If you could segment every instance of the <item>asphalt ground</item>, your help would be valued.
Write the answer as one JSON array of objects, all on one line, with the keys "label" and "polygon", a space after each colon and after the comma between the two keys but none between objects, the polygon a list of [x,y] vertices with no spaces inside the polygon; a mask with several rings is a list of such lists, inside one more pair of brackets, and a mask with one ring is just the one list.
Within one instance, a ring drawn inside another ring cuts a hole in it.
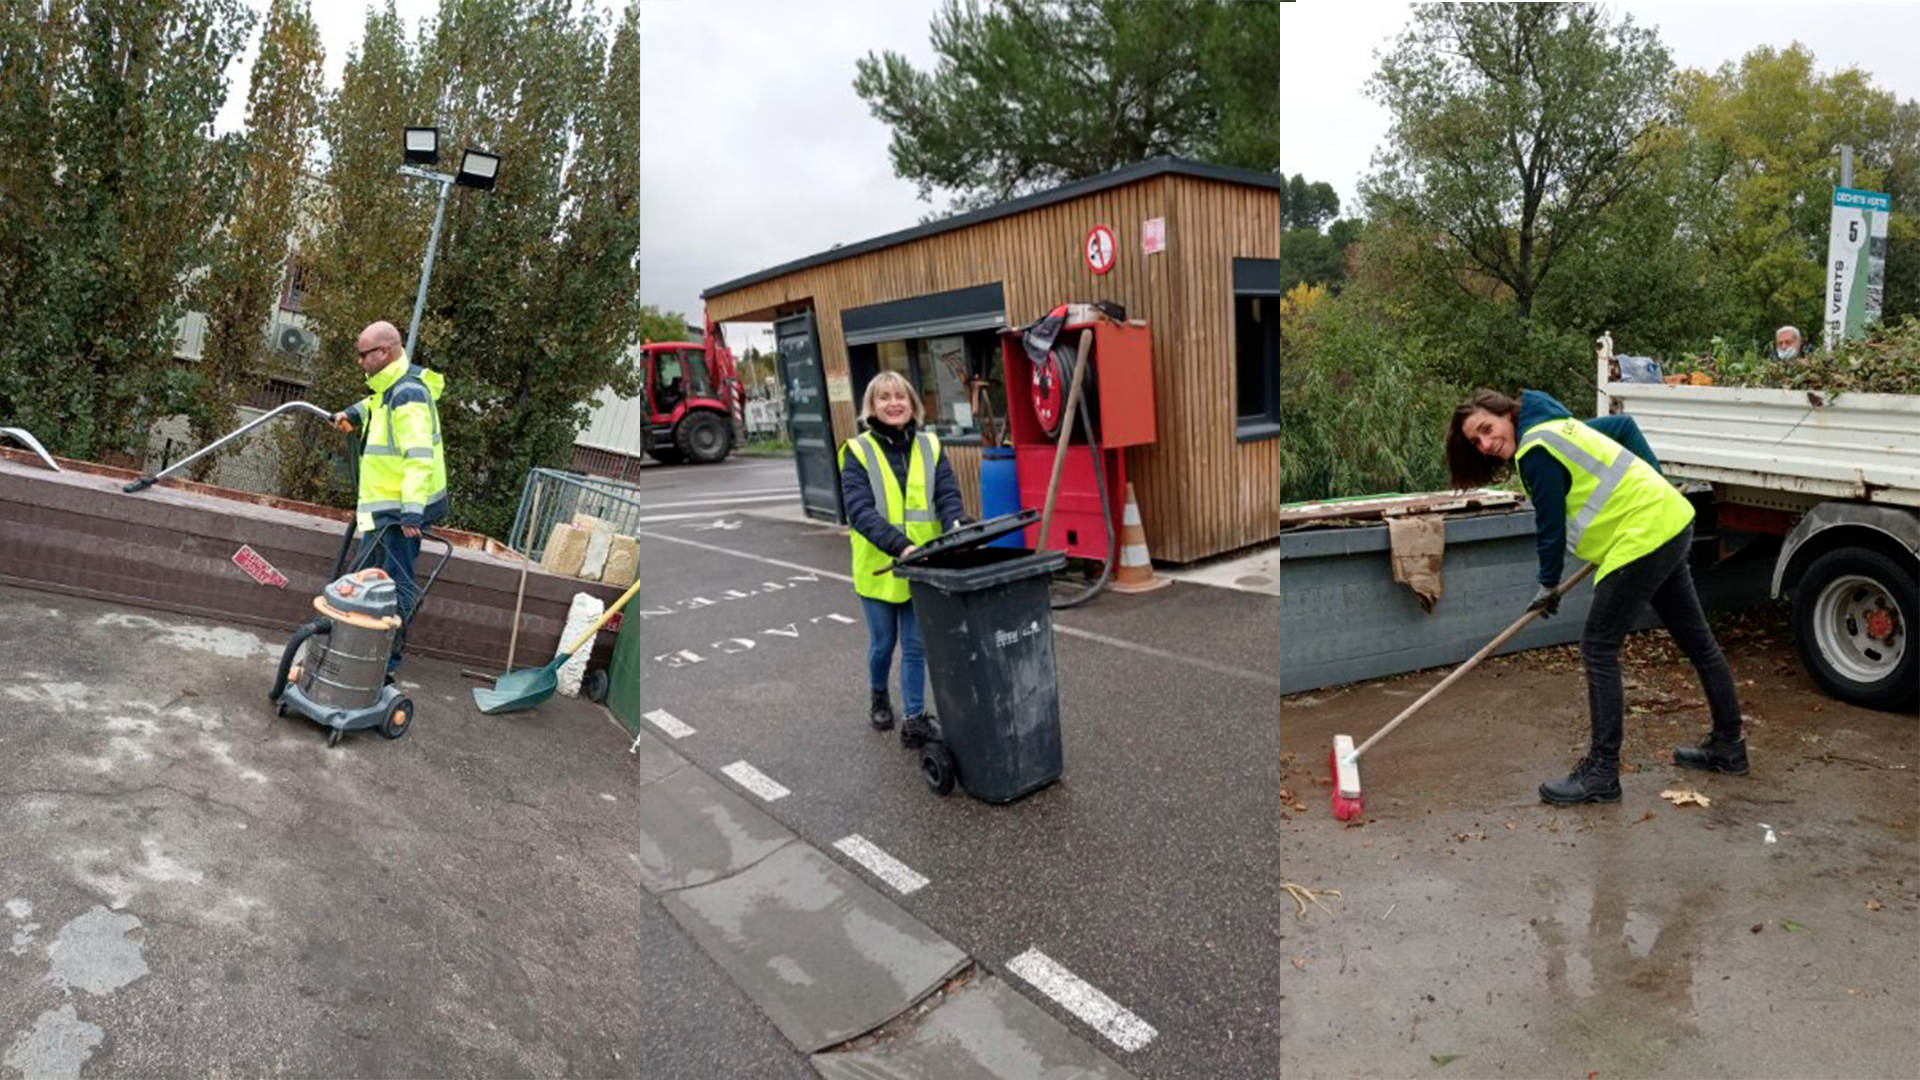
[{"label": "asphalt ground", "polygon": [[640,888],[633,845],[639,758],[605,709],[560,697],[513,717],[478,715],[456,666],[413,657],[401,671],[420,712],[402,740],[356,731],[331,750],[317,724],[274,716],[265,696],[282,643],[247,628],[0,586],[0,896],[11,946],[0,954],[0,1076],[493,1076],[804,1077],[812,1074],[770,1023]]},{"label": "asphalt ground", "polygon": [[[866,632],[851,584],[806,569],[847,574],[848,542],[830,529],[785,521],[729,517],[738,527],[716,531],[710,518],[660,522],[643,532],[642,556],[643,710],[664,710],[695,730],[671,746],[711,775],[744,760],[792,792],[764,807],[801,838],[865,874],[833,845],[857,833],[931,881],[898,903],[1141,1077],[1271,1077],[1279,1054],[1276,1024],[1279,915],[1271,880],[1279,859],[1276,806],[1278,713],[1268,665],[1275,599],[1181,584],[1136,598],[1109,594],[1054,619],[1066,766],[1061,782],[1007,806],[931,794],[893,733],[875,733],[866,725]],[[1123,1052],[1007,969],[1009,961],[1035,947],[1152,1026],[1157,1037],[1137,1052]],[[688,1039],[719,1037],[694,1028]]]}]

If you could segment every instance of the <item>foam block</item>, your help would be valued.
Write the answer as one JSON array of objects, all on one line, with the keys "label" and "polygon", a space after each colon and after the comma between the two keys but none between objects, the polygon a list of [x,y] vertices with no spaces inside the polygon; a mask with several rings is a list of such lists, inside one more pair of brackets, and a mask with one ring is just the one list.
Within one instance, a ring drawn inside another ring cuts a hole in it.
[{"label": "foam block", "polygon": [[616,536],[611,543],[601,581],[606,584],[621,588],[631,585],[637,574],[639,551],[638,538],[629,536]]},{"label": "foam block", "polygon": [[[597,597],[581,592],[573,598],[562,635],[555,654],[573,644],[605,610],[605,603]],[[591,640],[581,646],[557,672],[558,691],[568,697],[577,697],[585,674],[588,659],[594,649]]]},{"label": "foam block", "polygon": [[569,577],[577,576],[584,563],[590,536],[589,532],[566,523],[556,525],[547,540],[543,554],[542,568],[550,572]]},{"label": "foam block", "polygon": [[615,536],[610,529],[600,528],[591,531],[581,571],[577,576],[586,580],[597,581],[601,580],[606,564],[611,543]]}]

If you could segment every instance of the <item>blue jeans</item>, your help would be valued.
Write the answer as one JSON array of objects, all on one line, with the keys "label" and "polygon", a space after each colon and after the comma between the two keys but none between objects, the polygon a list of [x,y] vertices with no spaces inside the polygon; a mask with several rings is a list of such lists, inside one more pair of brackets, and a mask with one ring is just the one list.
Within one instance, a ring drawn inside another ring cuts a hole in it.
[{"label": "blue jeans", "polygon": [[874,692],[886,692],[896,640],[900,646],[903,704],[906,717],[924,714],[925,653],[911,602],[898,604],[861,597],[870,638],[869,659],[870,684]]},{"label": "blue jeans", "polygon": [[[378,565],[394,581],[398,595],[399,613],[404,622],[395,637],[387,668],[390,675],[398,668],[412,613],[418,601],[418,590],[414,570],[422,541],[419,536],[408,537],[397,525],[382,531],[361,535],[359,552],[352,563],[356,570]],[[376,550],[370,553],[369,548],[377,534],[380,538]]]}]

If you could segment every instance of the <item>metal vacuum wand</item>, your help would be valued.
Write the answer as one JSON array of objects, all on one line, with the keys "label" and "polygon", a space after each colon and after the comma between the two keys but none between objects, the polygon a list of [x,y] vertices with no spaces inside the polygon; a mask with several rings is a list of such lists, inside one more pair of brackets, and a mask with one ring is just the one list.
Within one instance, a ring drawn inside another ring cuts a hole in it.
[{"label": "metal vacuum wand", "polygon": [[152,485],[165,476],[180,469],[267,422],[277,415],[292,410],[304,410],[310,412],[324,420],[331,422],[334,414],[310,403],[302,401],[293,401],[274,408],[238,429],[164,469],[124,485],[123,492],[136,493]]}]

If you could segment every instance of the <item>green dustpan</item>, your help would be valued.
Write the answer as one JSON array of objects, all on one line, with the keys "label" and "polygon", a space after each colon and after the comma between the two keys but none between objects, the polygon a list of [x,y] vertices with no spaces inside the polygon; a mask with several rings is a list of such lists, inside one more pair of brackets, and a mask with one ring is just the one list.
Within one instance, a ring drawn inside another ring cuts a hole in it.
[{"label": "green dustpan", "polygon": [[551,697],[557,688],[557,673],[578,649],[590,642],[599,631],[639,590],[641,581],[637,580],[568,648],[543,667],[511,671],[499,677],[493,688],[477,688],[472,691],[475,704],[481,713],[492,715],[518,711],[534,707]]}]

